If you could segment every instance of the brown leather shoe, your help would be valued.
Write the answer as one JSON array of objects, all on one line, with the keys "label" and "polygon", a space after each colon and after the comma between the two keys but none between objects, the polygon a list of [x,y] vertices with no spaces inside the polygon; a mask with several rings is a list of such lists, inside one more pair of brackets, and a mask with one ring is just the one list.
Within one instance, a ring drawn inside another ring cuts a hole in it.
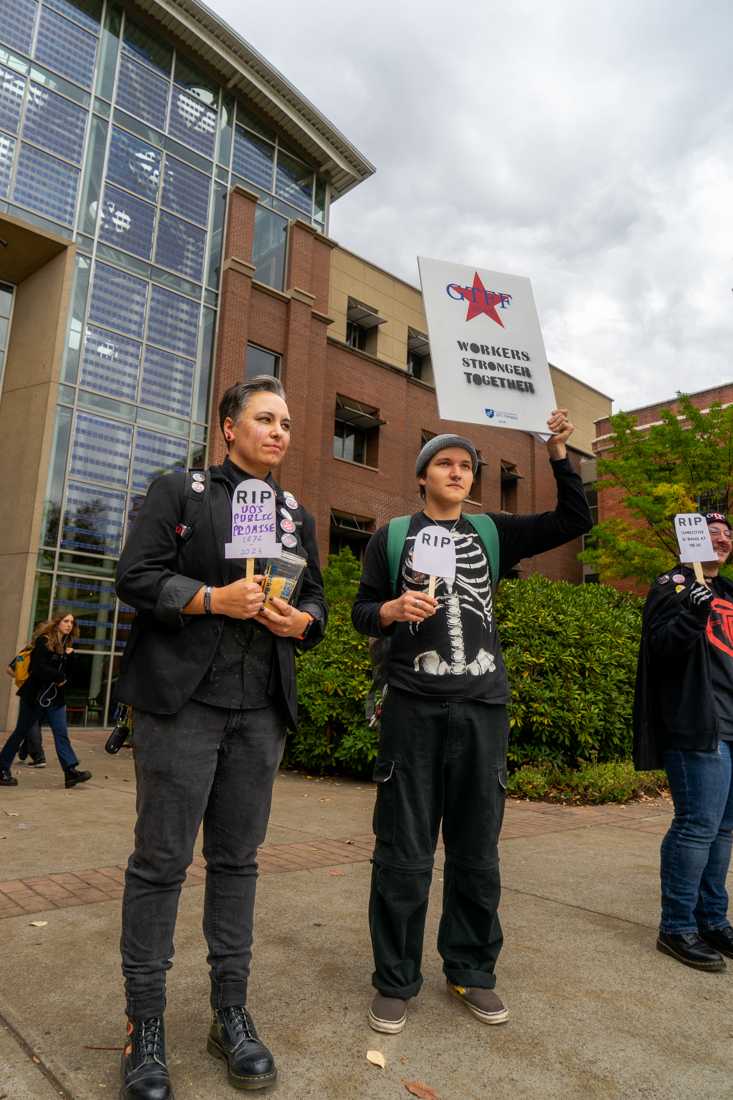
[{"label": "brown leather shoe", "polygon": [[509,1014],[508,1010],[498,995],[492,989],[477,987],[466,987],[447,982],[448,992],[455,996],[479,1019],[484,1023],[493,1025],[507,1022]]},{"label": "brown leather shoe", "polygon": [[388,1034],[396,1034],[402,1031],[406,1022],[406,1007],[408,1002],[402,999],[390,997],[377,993],[374,997],[368,1013],[368,1021],[373,1030]]}]

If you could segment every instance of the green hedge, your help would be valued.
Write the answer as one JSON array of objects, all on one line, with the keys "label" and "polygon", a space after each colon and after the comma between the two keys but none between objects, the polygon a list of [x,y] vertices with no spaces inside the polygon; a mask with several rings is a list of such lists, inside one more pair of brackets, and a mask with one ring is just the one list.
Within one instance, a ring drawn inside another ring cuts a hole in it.
[{"label": "green hedge", "polygon": [[[631,711],[640,626],[641,600],[595,584],[579,586],[535,576],[524,580],[502,582],[495,611],[512,689],[510,759],[513,769],[525,764],[559,768],[575,767],[580,762],[604,762],[629,758],[631,746]],[[324,643],[297,658],[301,720],[299,731],[289,739],[287,762],[317,772],[338,771],[365,777],[376,754],[377,736],[367,727],[363,704],[371,682],[368,642],[351,627],[350,611],[360,572],[359,564],[347,549],[330,559],[324,577],[330,608],[329,626]]]}]

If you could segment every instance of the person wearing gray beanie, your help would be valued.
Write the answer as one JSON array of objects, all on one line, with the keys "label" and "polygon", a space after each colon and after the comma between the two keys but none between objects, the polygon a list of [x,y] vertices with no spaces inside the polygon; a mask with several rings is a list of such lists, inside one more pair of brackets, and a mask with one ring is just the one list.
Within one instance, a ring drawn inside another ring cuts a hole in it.
[{"label": "person wearing gray beanie", "polygon": [[[479,460],[474,443],[459,434],[440,434],[423,445],[414,464],[424,508],[411,516],[398,517],[375,532],[367,548],[360,585],[351,614],[356,630],[389,644],[380,674],[386,693],[382,695],[380,741],[374,772],[377,790],[374,820],[375,840],[369,918],[375,966],[372,981],[376,991],[367,1015],[370,1026],[378,1032],[397,1033],[405,1026],[407,1003],[420,991],[422,946],[436,840],[442,823],[445,851],[443,908],[438,941],[449,993],[484,1024],[501,1024],[509,1013],[495,989],[495,966],[503,942],[498,910],[500,888],[498,845],[506,785],[509,689],[496,627],[492,596],[499,579],[521,560],[559,546],[589,531],[592,523],[581,480],[567,458],[566,443],[573,430],[565,409],[550,415],[547,447],[557,487],[557,508],[538,515],[463,515],[462,507],[471,490]],[[429,577],[413,569],[413,553],[420,531],[438,526],[455,547],[455,577]]]}]

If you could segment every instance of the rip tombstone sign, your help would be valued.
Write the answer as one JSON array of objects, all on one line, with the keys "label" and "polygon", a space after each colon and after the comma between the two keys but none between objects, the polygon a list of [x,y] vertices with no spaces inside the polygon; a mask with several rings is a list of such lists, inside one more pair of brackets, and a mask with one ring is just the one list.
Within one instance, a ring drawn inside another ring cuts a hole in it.
[{"label": "rip tombstone sign", "polygon": [[281,557],[282,547],[277,540],[276,507],[276,495],[274,489],[264,481],[257,479],[247,479],[238,484],[232,495],[232,516],[231,541],[225,544],[225,558],[230,559],[244,559],[246,563],[246,579],[251,579],[254,574],[254,559]]},{"label": "rip tombstone sign", "polygon": [[421,529],[415,538],[412,567],[414,571],[429,576],[428,595],[434,596],[436,576],[454,582],[456,572],[456,553],[454,540],[450,532],[436,524]]},{"label": "rip tombstone sign", "polygon": [[716,560],[716,556],[711,540],[706,519],[703,515],[696,513],[684,513],[675,515],[674,524],[678,542],[680,562],[693,564],[696,579],[701,583],[705,583],[700,562],[711,562]]}]

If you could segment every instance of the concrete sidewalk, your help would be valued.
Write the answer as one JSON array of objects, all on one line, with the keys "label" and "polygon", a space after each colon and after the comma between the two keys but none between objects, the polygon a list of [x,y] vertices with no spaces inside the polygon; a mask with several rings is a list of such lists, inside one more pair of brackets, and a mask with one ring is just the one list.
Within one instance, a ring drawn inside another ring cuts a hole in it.
[{"label": "concrete sidewalk", "polygon": [[[508,1025],[486,1028],[446,995],[435,945],[442,873],[437,868],[426,936],[425,985],[401,1036],[378,1036],[365,1024],[372,970],[367,925],[372,785],[282,774],[277,781],[270,830],[262,856],[250,1005],[259,1029],[279,1060],[279,1100],[406,1100],[406,1081],[428,1084],[440,1100],[499,1098],[621,1098],[720,1100],[733,1097],[733,965],[721,975],[696,973],[655,952],[659,841],[669,822],[670,806],[662,801],[619,807],[577,809],[530,803],[508,804],[502,846],[504,947],[498,970],[498,987],[511,1009]],[[83,764],[95,773],[89,785],[66,792],[55,760],[43,772],[16,766],[19,788],[0,789],[0,915],[6,946],[0,977],[0,1100],[116,1097],[124,1021],[118,953],[120,881],[131,843],[135,797],[130,752],[105,756],[102,734],[71,732]],[[167,1013],[168,1047],[177,1100],[216,1100],[233,1097],[221,1064],[207,1056],[208,983],[201,923],[203,868],[197,856],[182,895]],[[366,1051],[383,1051],[386,1069],[368,1064]]]}]

